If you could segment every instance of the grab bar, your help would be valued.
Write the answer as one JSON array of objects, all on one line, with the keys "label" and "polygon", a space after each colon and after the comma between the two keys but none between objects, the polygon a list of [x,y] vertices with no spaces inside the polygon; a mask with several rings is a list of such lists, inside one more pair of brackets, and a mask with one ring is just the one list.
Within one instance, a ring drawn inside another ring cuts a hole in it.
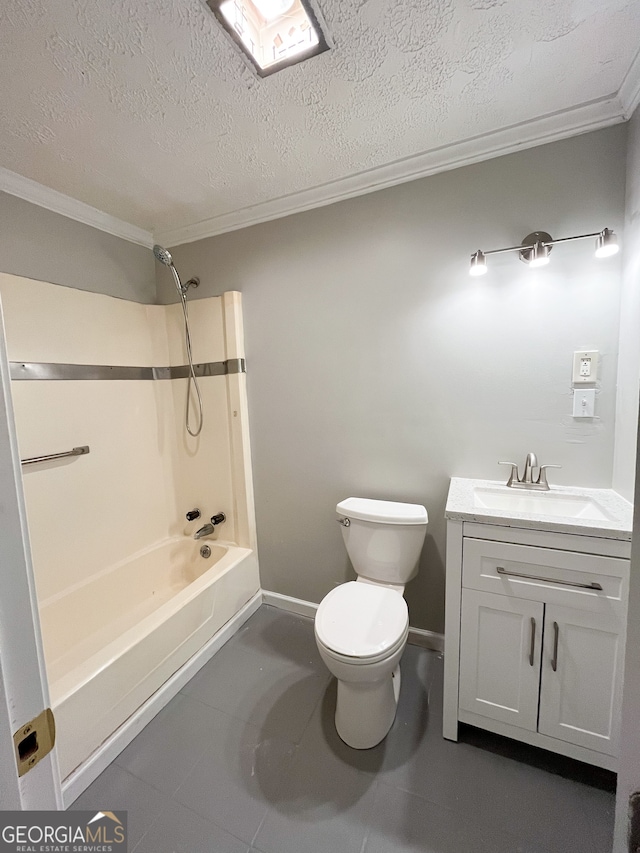
[{"label": "grab bar", "polygon": [[23,466],[46,461],[76,456],[85,455],[90,453],[90,446],[78,446],[69,451],[27,458],[20,461]]}]

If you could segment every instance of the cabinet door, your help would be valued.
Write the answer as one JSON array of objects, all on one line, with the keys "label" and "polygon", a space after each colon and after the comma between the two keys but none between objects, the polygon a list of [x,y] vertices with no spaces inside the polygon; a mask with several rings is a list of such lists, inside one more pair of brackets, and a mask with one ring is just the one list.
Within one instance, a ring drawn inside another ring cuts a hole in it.
[{"label": "cabinet door", "polygon": [[462,595],[459,704],[462,709],[536,732],[540,675],[541,645],[544,607],[543,603],[468,589],[464,589]]},{"label": "cabinet door", "polygon": [[546,605],[539,724],[540,733],[617,757],[619,749],[619,729],[624,650],[623,618],[616,607],[604,615],[570,608]]}]

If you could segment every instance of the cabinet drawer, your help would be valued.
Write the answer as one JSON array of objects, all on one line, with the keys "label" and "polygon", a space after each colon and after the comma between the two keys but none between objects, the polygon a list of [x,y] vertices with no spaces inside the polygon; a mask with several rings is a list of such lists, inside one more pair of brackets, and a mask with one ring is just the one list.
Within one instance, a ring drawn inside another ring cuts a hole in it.
[{"label": "cabinet drawer", "polygon": [[602,611],[617,606],[626,606],[629,560],[469,538],[463,540],[463,587],[584,609]]}]

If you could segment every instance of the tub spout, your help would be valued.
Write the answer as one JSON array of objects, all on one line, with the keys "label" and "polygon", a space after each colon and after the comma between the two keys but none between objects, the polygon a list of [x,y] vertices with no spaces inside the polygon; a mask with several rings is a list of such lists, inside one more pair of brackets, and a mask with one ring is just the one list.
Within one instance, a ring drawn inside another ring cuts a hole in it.
[{"label": "tub spout", "polygon": [[226,522],[226,518],[225,513],[221,512],[211,517],[210,522],[202,527],[193,534],[195,540],[197,540],[214,533],[216,525]]},{"label": "tub spout", "polygon": [[210,523],[207,523],[193,534],[193,539],[198,540],[213,533],[215,529],[214,525]]}]

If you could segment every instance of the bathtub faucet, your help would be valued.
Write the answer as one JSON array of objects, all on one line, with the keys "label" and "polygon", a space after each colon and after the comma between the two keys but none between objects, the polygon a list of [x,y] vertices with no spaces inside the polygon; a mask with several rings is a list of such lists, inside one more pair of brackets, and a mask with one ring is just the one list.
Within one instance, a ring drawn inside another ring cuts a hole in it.
[{"label": "bathtub faucet", "polygon": [[198,540],[214,533],[216,525],[223,523],[227,519],[224,513],[221,512],[211,517],[210,523],[206,524],[195,532],[193,536],[195,540]]}]

